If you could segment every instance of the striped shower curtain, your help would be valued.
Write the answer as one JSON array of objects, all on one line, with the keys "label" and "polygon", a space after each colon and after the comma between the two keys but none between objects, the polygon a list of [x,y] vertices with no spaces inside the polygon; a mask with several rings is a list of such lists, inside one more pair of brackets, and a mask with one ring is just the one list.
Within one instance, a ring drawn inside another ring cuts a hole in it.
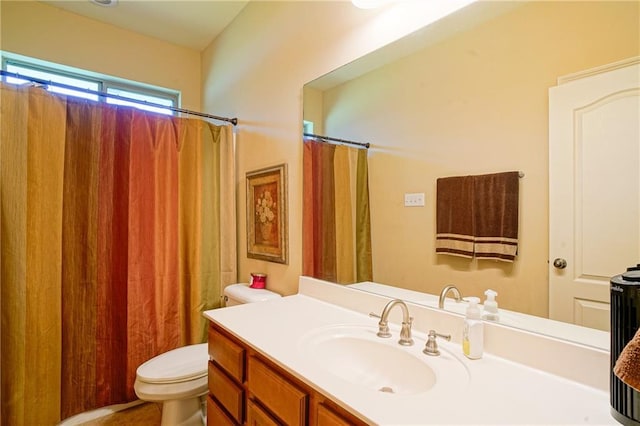
[{"label": "striped shower curtain", "polygon": [[372,280],[372,263],[367,154],[366,150],[305,139],[303,153],[303,275],[344,284]]},{"label": "striped shower curtain", "polygon": [[178,346],[205,341],[206,325],[200,311],[220,306],[220,287],[236,280],[234,175],[232,137],[229,126],[215,126],[204,121],[162,116],[133,109],[51,94],[40,88],[0,85],[1,296],[1,425],[50,425],[75,414],[106,405],[136,400],[133,388],[137,366],[153,356]]}]

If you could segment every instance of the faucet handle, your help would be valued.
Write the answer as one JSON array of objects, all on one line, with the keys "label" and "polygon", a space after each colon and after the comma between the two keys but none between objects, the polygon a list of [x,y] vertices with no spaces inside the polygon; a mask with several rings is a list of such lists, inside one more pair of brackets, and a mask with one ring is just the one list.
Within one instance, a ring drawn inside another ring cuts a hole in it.
[{"label": "faucet handle", "polygon": [[435,356],[439,356],[440,352],[437,344],[436,337],[442,338],[448,341],[451,339],[451,335],[445,335],[438,333],[434,330],[429,330],[428,339],[423,350],[426,355]]},{"label": "faucet handle", "polygon": [[379,330],[377,334],[378,337],[388,338],[392,336],[389,329],[387,320],[382,320],[381,316],[370,311],[369,315],[370,317],[374,317],[380,319],[379,324],[378,322]]}]

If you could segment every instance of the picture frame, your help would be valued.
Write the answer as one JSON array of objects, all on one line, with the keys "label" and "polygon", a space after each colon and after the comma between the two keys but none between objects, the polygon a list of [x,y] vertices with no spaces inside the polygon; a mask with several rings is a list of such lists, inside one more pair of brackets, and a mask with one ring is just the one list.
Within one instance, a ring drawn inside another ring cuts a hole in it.
[{"label": "picture frame", "polygon": [[246,173],[247,242],[247,257],[278,263],[288,264],[288,233],[287,190],[287,164],[280,164],[275,166],[264,168]]}]

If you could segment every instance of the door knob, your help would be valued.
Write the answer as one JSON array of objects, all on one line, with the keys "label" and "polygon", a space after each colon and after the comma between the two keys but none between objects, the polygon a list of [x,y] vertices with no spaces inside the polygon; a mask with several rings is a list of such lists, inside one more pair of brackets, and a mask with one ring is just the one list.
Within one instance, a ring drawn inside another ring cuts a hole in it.
[{"label": "door knob", "polygon": [[553,266],[558,269],[562,269],[566,268],[567,264],[566,260],[561,258],[556,258],[553,262]]}]

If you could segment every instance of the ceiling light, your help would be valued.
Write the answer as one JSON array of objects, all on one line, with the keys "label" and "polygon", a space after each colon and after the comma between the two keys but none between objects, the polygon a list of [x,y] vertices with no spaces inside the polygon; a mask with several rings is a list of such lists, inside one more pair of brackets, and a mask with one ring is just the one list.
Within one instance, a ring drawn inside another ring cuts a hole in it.
[{"label": "ceiling light", "polygon": [[114,7],[118,4],[118,0],[90,0],[91,3],[101,6],[108,7]]}]

